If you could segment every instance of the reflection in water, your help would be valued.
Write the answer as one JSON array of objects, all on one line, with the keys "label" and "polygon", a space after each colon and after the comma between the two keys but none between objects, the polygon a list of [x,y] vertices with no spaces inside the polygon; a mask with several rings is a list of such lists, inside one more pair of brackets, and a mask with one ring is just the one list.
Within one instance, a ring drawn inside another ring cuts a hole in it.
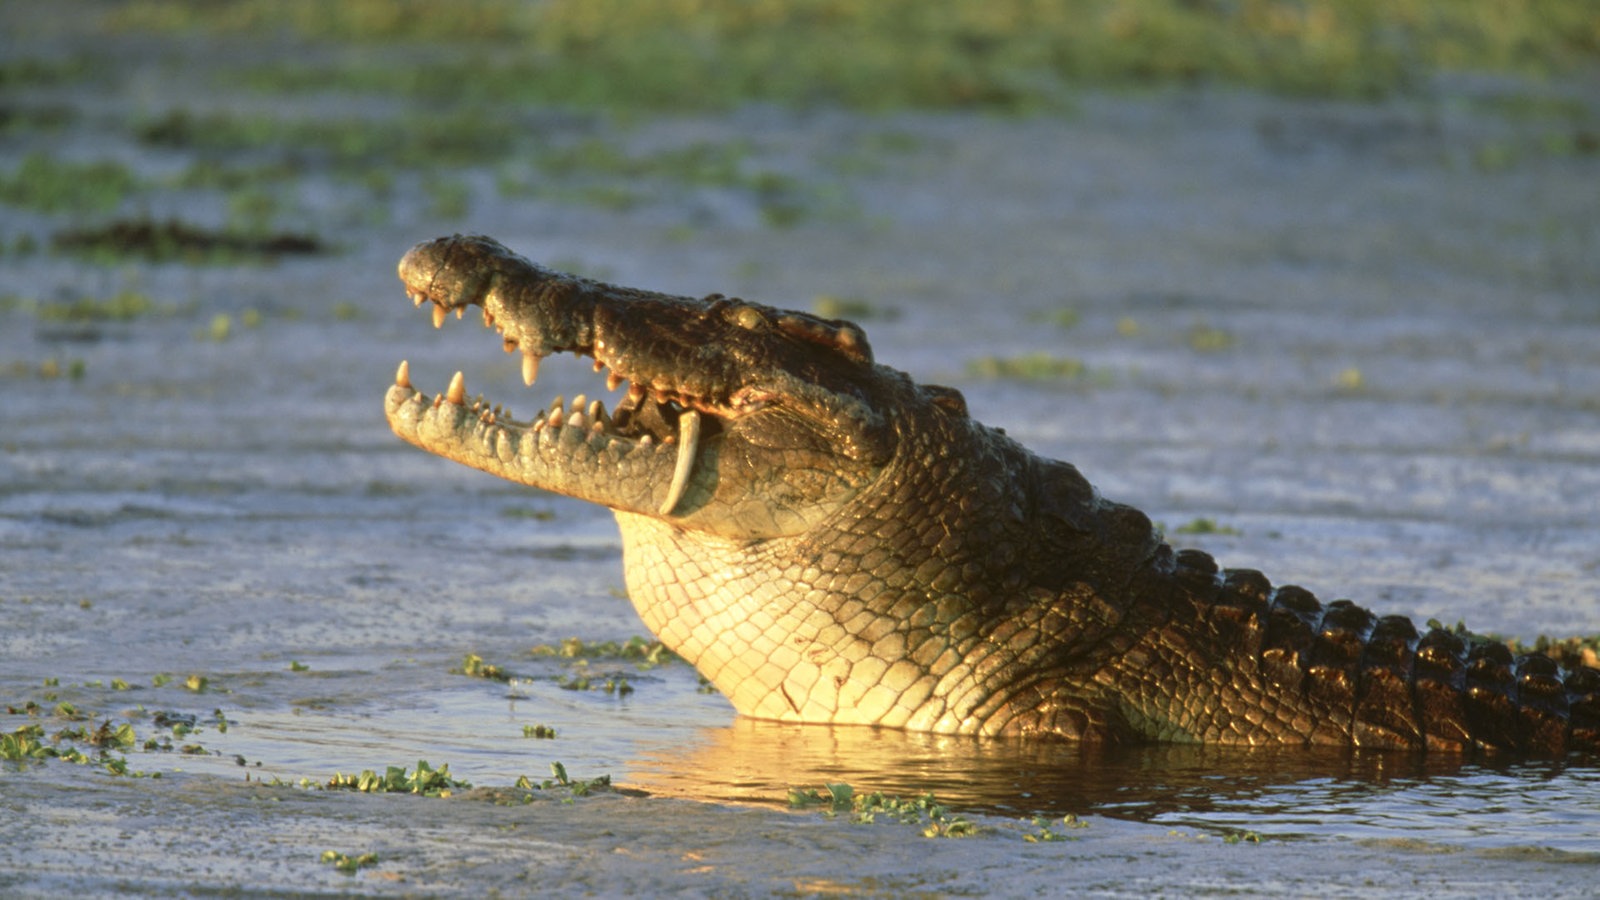
[{"label": "reflection in water", "polygon": [[671,745],[642,743],[625,780],[650,792],[708,800],[770,804],[784,797],[788,787],[844,782],[863,789],[910,796],[929,792],[959,809],[1013,816],[1095,814],[1190,827],[1251,831],[1284,837],[1305,835],[1424,840],[1480,846],[1539,846],[1600,853],[1600,771],[1557,762],[1473,763],[1396,753],[1290,749],[1233,749],[1185,746],[1092,747],[928,735],[860,727],[799,726],[737,718],[726,726],[701,728],[686,747],[681,733]]},{"label": "reflection in water", "polygon": [[[1149,745],[1109,749],[1068,744],[928,735],[867,727],[792,725],[736,717],[723,699],[699,693],[692,669],[676,665],[628,675],[639,691],[628,697],[562,689],[551,677],[562,669],[549,659],[525,664],[534,679],[509,685],[407,667],[404,674],[417,689],[394,694],[390,677],[355,665],[341,671],[333,662],[316,673],[317,695],[343,698],[326,712],[287,699],[238,714],[229,731],[203,734],[204,744],[218,756],[185,758],[184,768],[238,778],[234,755],[266,764],[249,770],[257,777],[324,781],[332,774],[427,759],[480,786],[508,785],[524,774],[538,782],[557,759],[577,778],[609,773],[620,785],[691,800],[779,806],[791,788],[846,782],[858,790],[910,797],[930,792],[962,813],[988,813],[1007,817],[1099,815],[1176,827],[1291,837],[1409,840],[1467,848],[1546,847],[1595,855],[1582,859],[1600,864],[1600,769],[1591,762],[1464,762],[1399,753]],[[554,726],[558,741],[520,738],[524,726]],[[284,685],[310,685],[310,673]]]}]

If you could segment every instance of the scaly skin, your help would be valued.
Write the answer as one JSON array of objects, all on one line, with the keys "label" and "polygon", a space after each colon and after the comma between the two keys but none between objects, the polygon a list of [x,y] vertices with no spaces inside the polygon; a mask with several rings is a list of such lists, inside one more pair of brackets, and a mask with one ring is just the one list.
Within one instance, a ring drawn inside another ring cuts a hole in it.
[{"label": "scaly skin", "polygon": [[969,417],[960,394],[874,363],[865,335],[856,325],[714,296],[699,300],[619,288],[543,270],[486,237],[455,236],[417,245],[399,264],[409,296],[434,303],[436,321],[474,304],[522,357],[530,385],[543,355],[566,351],[593,357],[611,387],[632,383],[614,415],[593,404],[560,404],[524,423],[467,400],[459,373],[445,394],[432,400],[411,387],[404,363],[385,403],[396,434],[425,449],[518,482],[610,506],[620,522],[629,595],[649,629],[695,666],[745,715],[795,722],[873,724],[944,733],[1047,736],[1086,741],[1162,740],[1232,744],[1301,744],[1547,754],[1600,749],[1600,670],[1580,667],[1565,675],[1552,660],[1434,630],[1422,635],[1404,617],[1377,617],[1345,600],[1323,605],[1301,587],[1272,587],[1258,571],[1219,569],[1207,554],[1168,548],[1142,512],[1104,499],[1070,464],[1043,459]]}]

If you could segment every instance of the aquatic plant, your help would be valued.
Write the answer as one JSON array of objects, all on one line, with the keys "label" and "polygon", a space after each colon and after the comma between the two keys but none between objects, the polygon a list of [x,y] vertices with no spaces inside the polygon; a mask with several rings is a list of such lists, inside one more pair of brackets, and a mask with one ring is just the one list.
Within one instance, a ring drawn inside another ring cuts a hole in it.
[{"label": "aquatic plant", "polygon": [[118,7],[104,18],[115,27],[174,31],[205,30],[253,33],[288,28],[311,40],[461,42],[479,48],[472,58],[403,67],[359,58],[323,67],[281,64],[259,78],[275,88],[324,89],[331,84],[436,97],[513,100],[606,107],[723,107],[753,100],[808,105],[832,102],[861,108],[974,107],[1017,109],[1060,104],[1063,86],[1084,83],[1126,85],[1221,82],[1297,94],[1368,97],[1410,89],[1441,69],[1484,69],[1536,74],[1577,70],[1600,54],[1590,0],[1264,0],[1218,3],[1183,0],[960,0],[932,4],[913,0],[779,0],[756,4],[738,0],[551,0],[538,4],[484,0],[440,6],[408,0],[360,0],[331,7],[313,0],[243,0],[222,5],[155,0]]},{"label": "aquatic plant", "polygon": [[471,789],[471,783],[451,777],[447,763],[435,769],[425,760],[418,760],[415,770],[408,770],[402,766],[388,766],[381,775],[371,770],[364,770],[358,774],[348,775],[336,772],[322,787],[329,790],[349,790],[367,793],[406,793],[438,798],[448,798],[455,789]]},{"label": "aquatic plant", "polygon": [[892,823],[920,826],[924,837],[965,837],[977,834],[980,829],[969,820],[951,813],[949,808],[939,803],[931,792],[910,799],[887,795],[880,792],[858,793],[847,783],[824,784],[823,789],[790,787],[787,797],[789,805],[794,808],[824,807],[823,812],[830,817],[843,815],[856,824],[875,824],[880,818]]}]

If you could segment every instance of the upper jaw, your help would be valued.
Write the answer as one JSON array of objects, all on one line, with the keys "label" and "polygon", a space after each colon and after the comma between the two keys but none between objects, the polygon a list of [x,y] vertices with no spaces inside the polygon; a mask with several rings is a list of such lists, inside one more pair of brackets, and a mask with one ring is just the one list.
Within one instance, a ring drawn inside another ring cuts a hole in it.
[{"label": "upper jaw", "polygon": [[[439,329],[452,310],[460,320],[469,306],[480,306],[484,326],[500,333],[505,353],[521,352],[521,375],[526,386],[535,385],[543,358],[566,351],[593,360],[595,372],[604,372],[607,392],[629,385],[617,408],[618,426],[626,432],[631,419],[634,430],[653,429],[658,440],[675,430],[680,412],[691,410],[722,419],[736,418],[767,405],[771,393],[748,387],[718,393],[693,389],[668,368],[647,368],[619,349],[623,345],[603,334],[602,310],[588,295],[583,280],[546,270],[514,254],[490,238],[457,236],[418,244],[400,261],[399,272],[408,296],[418,308],[431,301],[433,324]],[[529,291],[528,286],[538,284],[545,289]],[[561,415],[554,405],[547,414]],[[514,284],[522,290],[505,290]]]}]

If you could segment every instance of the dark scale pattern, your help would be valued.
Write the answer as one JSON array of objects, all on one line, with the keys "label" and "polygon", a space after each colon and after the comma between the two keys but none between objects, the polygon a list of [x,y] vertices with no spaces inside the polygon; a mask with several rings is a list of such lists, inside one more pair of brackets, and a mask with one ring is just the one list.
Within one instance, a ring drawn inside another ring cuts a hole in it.
[{"label": "dark scale pattern", "polygon": [[[1563,670],[1542,654],[1514,657],[1504,646],[1372,613],[1345,599],[1324,604],[1303,587],[1273,585],[1257,570],[1222,569],[1203,551],[1170,549],[1139,510],[1104,500],[1073,465],[1040,458],[971,418],[961,395],[874,363],[865,335],[857,326],[714,295],[702,300],[620,288],[550,272],[481,237],[454,237],[419,245],[400,264],[409,295],[443,313],[476,304],[510,350],[521,349],[528,380],[544,354],[573,351],[632,384],[629,426],[564,413],[561,427],[509,424],[464,401],[459,383],[432,401],[411,387],[403,365],[386,404],[395,432],[426,449],[516,481],[600,502],[618,511],[630,595],[647,625],[749,715],[794,721],[874,724],[938,732],[1034,735],[1093,741],[1157,740],[1252,744],[1328,744],[1457,753],[1600,751],[1600,669]],[[703,421],[705,438],[670,446],[670,424]]]}]

